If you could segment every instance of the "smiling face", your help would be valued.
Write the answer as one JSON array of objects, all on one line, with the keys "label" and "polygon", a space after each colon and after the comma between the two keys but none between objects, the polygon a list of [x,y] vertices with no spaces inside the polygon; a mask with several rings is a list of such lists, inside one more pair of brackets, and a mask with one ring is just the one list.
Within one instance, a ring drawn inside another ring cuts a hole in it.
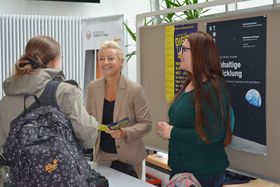
[{"label": "smiling face", "polygon": [[101,71],[105,77],[110,77],[119,76],[121,72],[122,68],[123,60],[118,57],[116,49],[112,48],[104,48],[100,50],[98,54],[98,61],[99,67]]},{"label": "smiling face", "polygon": [[179,55],[180,61],[181,59],[180,68],[183,70],[188,71],[192,73],[193,71],[192,62],[191,47],[189,41],[187,39],[183,42],[182,47],[182,48],[178,55]]}]

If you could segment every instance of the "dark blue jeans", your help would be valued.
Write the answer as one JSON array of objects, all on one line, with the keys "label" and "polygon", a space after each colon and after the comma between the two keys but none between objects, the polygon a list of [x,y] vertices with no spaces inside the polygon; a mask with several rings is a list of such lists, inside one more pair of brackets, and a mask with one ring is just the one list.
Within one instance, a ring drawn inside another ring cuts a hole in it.
[{"label": "dark blue jeans", "polygon": [[198,180],[200,183],[202,187],[222,187],[224,182],[225,176],[224,172],[223,174],[217,175],[212,177],[202,178],[198,179]]},{"label": "dark blue jeans", "polygon": [[111,165],[111,169],[112,168],[119,171],[129,175],[133,177],[138,178],[138,177],[135,171],[133,166],[129,164],[116,160],[117,161],[113,161]]}]

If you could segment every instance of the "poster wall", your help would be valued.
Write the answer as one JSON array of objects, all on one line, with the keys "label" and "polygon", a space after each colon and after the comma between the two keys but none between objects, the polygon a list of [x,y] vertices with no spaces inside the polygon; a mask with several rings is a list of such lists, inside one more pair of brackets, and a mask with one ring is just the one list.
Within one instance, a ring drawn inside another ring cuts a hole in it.
[{"label": "poster wall", "polygon": [[169,104],[174,98],[174,95],[179,91],[180,91],[183,86],[185,82],[185,72],[180,69],[180,60],[178,54],[181,50],[182,44],[184,41],[188,36],[190,34],[197,31],[197,23],[193,23],[195,24],[186,24],[178,25],[166,26],[165,31],[165,77],[166,93],[166,97]]},{"label": "poster wall", "polygon": [[266,86],[266,16],[258,16],[249,18],[225,21],[217,22],[207,23],[207,32],[213,37],[217,44],[220,54],[221,65],[223,70],[223,74],[229,86],[235,116],[234,139],[232,146],[238,149],[259,154],[266,154],[266,94],[265,90]]},{"label": "poster wall", "polygon": [[124,32],[123,28],[124,16],[122,15],[113,16],[103,17],[88,19],[83,20],[82,25],[82,35],[83,49],[84,69],[84,90],[86,90],[89,82],[93,80],[102,76],[102,73],[98,70],[97,58],[98,50],[103,42],[108,40],[112,40],[117,41],[120,46],[124,49]]}]

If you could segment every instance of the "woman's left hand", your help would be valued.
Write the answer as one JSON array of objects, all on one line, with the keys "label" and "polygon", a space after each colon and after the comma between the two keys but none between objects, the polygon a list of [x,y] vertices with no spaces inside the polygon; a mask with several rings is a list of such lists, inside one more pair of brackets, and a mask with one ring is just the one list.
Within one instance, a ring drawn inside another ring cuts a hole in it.
[{"label": "woman's left hand", "polygon": [[120,139],[126,137],[126,132],[124,128],[121,128],[117,130],[110,130],[110,129],[105,132],[109,134],[115,139]]},{"label": "woman's left hand", "polygon": [[162,138],[166,139],[170,139],[171,129],[172,131],[173,126],[169,125],[169,123],[167,122],[158,122],[157,127],[157,132]]}]

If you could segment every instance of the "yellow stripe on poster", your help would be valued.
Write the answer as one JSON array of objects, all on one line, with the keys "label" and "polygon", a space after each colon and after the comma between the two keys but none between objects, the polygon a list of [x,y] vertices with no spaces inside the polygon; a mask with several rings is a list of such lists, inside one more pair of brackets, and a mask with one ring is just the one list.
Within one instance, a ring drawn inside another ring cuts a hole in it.
[{"label": "yellow stripe on poster", "polygon": [[172,103],[171,102],[174,98],[174,28],[175,30],[174,26],[166,26],[165,31],[165,82],[166,98],[168,103]]}]

